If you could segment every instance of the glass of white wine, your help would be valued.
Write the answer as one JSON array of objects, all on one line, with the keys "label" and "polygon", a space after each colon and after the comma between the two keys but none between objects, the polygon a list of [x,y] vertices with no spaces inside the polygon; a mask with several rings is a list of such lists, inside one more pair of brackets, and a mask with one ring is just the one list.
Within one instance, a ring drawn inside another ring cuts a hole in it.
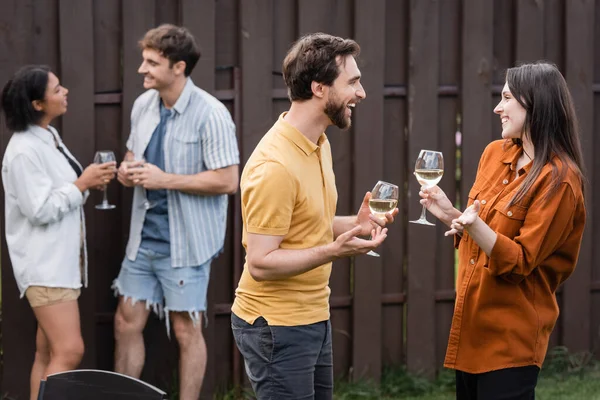
[{"label": "glass of white wine", "polygon": [[[385,214],[392,211],[397,207],[399,195],[399,191],[398,186],[384,181],[378,181],[371,192],[371,197],[369,201],[369,207],[372,214],[381,219],[385,219]],[[379,254],[373,251],[369,251],[367,255],[379,257]]]},{"label": "glass of white wine", "polygon": [[[114,153],[111,151],[96,151],[94,159],[94,163],[101,164],[108,162],[115,161],[116,159]],[[95,206],[96,209],[104,210],[108,210],[116,208],[116,206],[108,203],[107,196],[107,185],[104,185],[103,194],[103,199],[102,203]]]},{"label": "glass of white wine", "polygon": [[[414,173],[419,183],[426,188],[432,187],[438,184],[443,175],[444,169],[443,157],[442,152],[426,150],[421,150],[415,164],[415,169]],[[436,225],[429,222],[426,218],[426,208],[424,204],[419,220],[408,221],[412,223],[434,226]]]}]

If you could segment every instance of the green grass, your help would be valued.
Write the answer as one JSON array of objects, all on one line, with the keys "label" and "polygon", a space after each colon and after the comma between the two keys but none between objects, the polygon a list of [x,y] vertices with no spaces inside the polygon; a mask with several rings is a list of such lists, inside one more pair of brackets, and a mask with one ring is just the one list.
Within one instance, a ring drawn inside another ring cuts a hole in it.
[{"label": "green grass", "polygon": [[[571,354],[563,347],[557,347],[549,352],[545,365],[540,375],[536,391],[536,400],[600,400],[600,364],[594,360],[590,353]],[[380,386],[367,382],[350,383],[342,381],[336,382],[334,396],[334,400],[455,400],[454,383],[454,371],[448,370],[442,370],[434,381],[408,373],[405,368],[395,368],[384,371]],[[214,397],[220,400],[230,400],[253,399],[251,390],[246,389],[240,394],[233,390],[224,395]]]}]

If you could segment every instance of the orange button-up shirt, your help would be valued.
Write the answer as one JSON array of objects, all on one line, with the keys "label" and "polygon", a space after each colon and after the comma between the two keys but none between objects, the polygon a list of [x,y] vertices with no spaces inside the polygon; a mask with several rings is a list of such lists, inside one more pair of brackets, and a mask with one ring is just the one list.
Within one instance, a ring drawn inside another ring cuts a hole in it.
[{"label": "orange button-up shirt", "polygon": [[[531,169],[532,163],[526,165],[516,174],[517,159],[522,155],[522,148],[511,141],[497,140],[487,146],[481,158],[475,182],[468,196],[468,206],[477,198],[481,204],[480,217],[497,233],[497,239],[489,257],[465,231],[462,238],[455,238],[459,251],[459,264],[456,301],[445,361],[445,367],[472,373],[480,373],[507,368],[531,365],[541,366],[545,357],[550,336],[559,314],[555,293],[560,284],[566,280],[574,270],[577,261],[585,223],[585,210],[581,180],[570,166],[557,189],[550,197],[546,197],[553,177],[551,164],[544,167],[525,199],[517,204],[506,207]],[[563,166],[556,156],[553,160],[559,169]]]}]

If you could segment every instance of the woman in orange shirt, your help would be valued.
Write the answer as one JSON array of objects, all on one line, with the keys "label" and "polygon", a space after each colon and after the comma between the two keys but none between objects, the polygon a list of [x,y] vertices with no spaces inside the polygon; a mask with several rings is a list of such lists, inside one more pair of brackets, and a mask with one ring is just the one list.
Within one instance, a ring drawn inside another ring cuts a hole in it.
[{"label": "woman in orange shirt", "polygon": [[469,193],[467,208],[463,213],[455,209],[444,193],[437,187],[421,190],[422,202],[429,211],[451,228],[445,235],[454,235],[459,254],[459,268],[456,290],[457,296],[444,366],[456,370],[457,399],[534,399],[538,374],[547,350],[549,338],[559,315],[555,292],[574,270],[578,257],[585,221],[583,163],[577,122],[572,100],[564,78],[553,64],[537,63],[508,69],[501,101],[493,111],[501,117],[502,139],[489,143],[481,157],[475,182]]}]

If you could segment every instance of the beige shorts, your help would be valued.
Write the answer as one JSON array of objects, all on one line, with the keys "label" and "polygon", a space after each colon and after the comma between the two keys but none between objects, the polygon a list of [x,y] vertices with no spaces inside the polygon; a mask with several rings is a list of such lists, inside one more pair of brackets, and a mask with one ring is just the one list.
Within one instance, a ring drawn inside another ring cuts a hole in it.
[{"label": "beige shorts", "polygon": [[51,305],[74,300],[77,300],[80,295],[80,289],[60,288],[37,286],[29,286],[25,294],[32,308],[43,306]]}]

